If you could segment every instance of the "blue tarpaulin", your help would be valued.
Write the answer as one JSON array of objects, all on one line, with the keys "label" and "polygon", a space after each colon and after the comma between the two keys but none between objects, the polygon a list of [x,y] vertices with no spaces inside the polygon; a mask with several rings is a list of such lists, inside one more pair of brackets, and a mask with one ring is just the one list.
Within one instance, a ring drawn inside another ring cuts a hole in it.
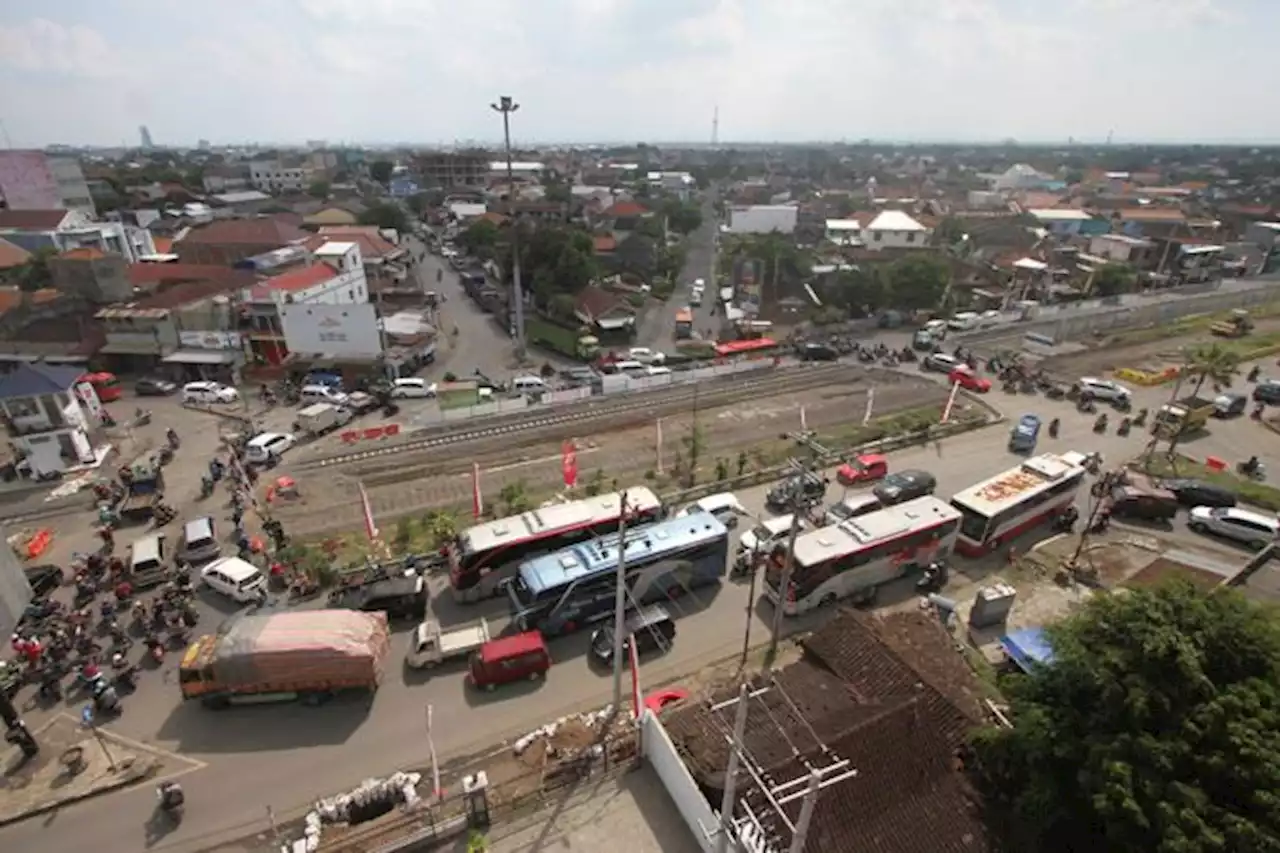
[{"label": "blue tarpaulin", "polygon": [[1029,628],[1015,631],[1001,637],[999,642],[1008,656],[1024,671],[1030,671],[1034,665],[1047,665],[1053,661],[1053,652],[1049,644],[1047,636],[1042,628]]}]

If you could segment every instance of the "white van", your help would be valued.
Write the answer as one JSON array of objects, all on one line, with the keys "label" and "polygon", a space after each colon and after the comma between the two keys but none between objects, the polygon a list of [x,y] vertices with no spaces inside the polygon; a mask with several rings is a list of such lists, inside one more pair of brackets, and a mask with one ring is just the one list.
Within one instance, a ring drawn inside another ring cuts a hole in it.
[{"label": "white van", "polygon": [[928,321],[922,329],[930,334],[934,341],[940,341],[945,339],[948,329],[948,325],[946,321],[938,319]]},{"label": "white van", "polygon": [[[739,565],[746,565],[757,554],[769,554],[777,544],[785,542],[789,536],[794,517],[791,513],[766,519],[740,536],[739,549],[734,561]],[[802,532],[808,527],[802,519],[798,530]]]},{"label": "white van", "polygon": [[150,534],[137,538],[131,545],[129,551],[129,567],[134,586],[139,590],[155,586],[164,581],[166,569],[166,559],[165,536],[161,534]]},{"label": "white van", "polygon": [[248,603],[261,600],[266,597],[267,578],[254,565],[236,557],[228,557],[215,560],[201,570],[201,578],[208,587],[240,603]]},{"label": "white van", "polygon": [[211,517],[205,516],[185,523],[183,530],[182,543],[179,556],[182,560],[192,565],[217,558],[221,552],[221,546],[216,537],[214,522]]},{"label": "white van", "polygon": [[735,494],[731,492],[724,492],[703,497],[685,507],[677,513],[677,517],[684,517],[701,512],[705,512],[714,516],[728,528],[736,527],[741,516],[748,516],[747,511]]},{"label": "white van", "polygon": [[979,326],[981,318],[976,312],[961,312],[954,315],[947,324],[949,328],[955,331],[968,331],[976,328]]},{"label": "white van", "polygon": [[647,375],[647,366],[637,361],[631,360],[615,361],[609,366],[614,374],[619,374],[631,376],[640,376]]},{"label": "white van", "polygon": [[348,394],[325,385],[305,385],[300,391],[300,401],[305,405],[322,402],[340,406],[346,405],[349,400]]},{"label": "white van", "polygon": [[546,383],[541,378],[534,376],[520,376],[514,378],[511,384],[511,388],[514,393],[523,395],[528,394],[542,394],[547,390]]}]

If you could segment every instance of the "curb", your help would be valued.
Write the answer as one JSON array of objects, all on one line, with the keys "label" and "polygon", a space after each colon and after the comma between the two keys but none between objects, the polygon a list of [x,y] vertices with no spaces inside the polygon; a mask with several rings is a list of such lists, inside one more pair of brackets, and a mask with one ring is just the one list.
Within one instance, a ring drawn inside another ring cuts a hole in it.
[{"label": "curb", "polygon": [[143,764],[140,769],[130,772],[129,777],[81,794],[67,796],[35,806],[15,815],[0,818],[0,828],[5,827],[31,819],[65,807],[132,786],[154,774],[161,764],[153,759]]}]

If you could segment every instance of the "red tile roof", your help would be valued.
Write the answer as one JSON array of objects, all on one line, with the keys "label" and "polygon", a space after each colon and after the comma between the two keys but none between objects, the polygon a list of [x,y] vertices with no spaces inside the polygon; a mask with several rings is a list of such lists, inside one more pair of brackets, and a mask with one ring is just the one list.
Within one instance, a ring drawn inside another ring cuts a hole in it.
[{"label": "red tile roof", "polygon": [[0,239],[0,269],[8,269],[22,264],[31,258],[31,253],[25,249],[8,241]]},{"label": "red tile roof", "polygon": [[616,202],[604,211],[604,215],[615,218],[626,218],[643,216],[650,212],[644,206],[632,201],[622,201]]},{"label": "red tile roof", "polygon": [[131,284],[136,287],[151,287],[164,282],[199,281],[218,281],[241,286],[250,284],[256,279],[251,272],[214,264],[158,263],[135,263],[129,265],[128,272]]},{"label": "red tile roof", "polygon": [[618,244],[616,238],[612,235],[607,234],[603,235],[598,235],[593,238],[594,251],[598,253],[610,253],[616,250]]},{"label": "red tile roof", "polygon": [[168,254],[172,251],[174,240],[168,237],[153,236],[153,241],[155,248],[156,254]]},{"label": "red tile roof", "polygon": [[[2,287],[0,291],[0,314],[6,313],[21,304],[23,295],[18,287]],[[45,288],[29,294],[32,303],[37,305],[46,304],[60,298],[60,293],[54,288]]]},{"label": "red tile roof", "polygon": [[20,210],[0,209],[0,228],[35,230],[55,230],[70,213],[66,210]]},{"label": "red tile roof", "polygon": [[273,292],[292,293],[304,290],[334,278],[338,275],[333,268],[324,263],[318,263],[303,267],[269,278],[252,288],[252,296],[257,299],[266,298]]},{"label": "red tile roof", "polygon": [[495,225],[501,226],[508,222],[508,217],[494,211],[489,211],[476,218],[479,220],[487,221]]},{"label": "red tile roof", "polygon": [[306,240],[310,235],[295,226],[272,217],[260,217],[249,219],[220,220],[194,229],[183,238],[183,242],[198,244],[263,246],[273,248],[282,247],[297,241]]},{"label": "red tile roof", "polygon": [[80,247],[62,253],[60,257],[70,260],[95,260],[100,259],[106,256],[102,251],[92,247]]},{"label": "red tile roof", "polygon": [[578,295],[575,301],[575,310],[587,317],[593,319],[601,319],[616,310],[622,310],[626,313],[635,314],[635,310],[630,303],[625,295],[611,292],[597,287],[586,287]]},{"label": "red tile roof", "polygon": [[171,309],[213,296],[230,293],[241,286],[239,282],[217,281],[206,281],[181,282],[163,285],[152,293],[132,303],[129,307],[144,309]]}]

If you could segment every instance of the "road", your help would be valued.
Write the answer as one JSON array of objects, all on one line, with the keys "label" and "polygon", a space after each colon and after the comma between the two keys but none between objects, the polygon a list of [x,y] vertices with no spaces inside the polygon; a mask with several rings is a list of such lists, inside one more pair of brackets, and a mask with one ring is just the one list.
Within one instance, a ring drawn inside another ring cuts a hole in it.
[{"label": "road", "polygon": [[705,279],[706,289],[702,305],[694,310],[694,329],[705,336],[710,329],[712,338],[720,325],[712,312],[717,302],[716,287],[713,267],[718,230],[713,200],[705,197],[702,201],[702,225],[687,237],[687,250],[686,259],[672,296],[664,303],[650,307],[641,322],[636,344],[669,351],[675,344],[675,311],[689,303],[691,286],[695,279]]},{"label": "road", "polygon": [[[611,699],[610,677],[588,667],[584,658],[586,635],[555,642],[552,650],[557,662],[545,683],[480,697],[464,688],[462,667],[451,667],[426,678],[394,669],[372,703],[334,704],[319,709],[289,706],[242,709],[221,713],[176,704],[172,655],[161,678],[147,677],[113,730],[209,765],[183,778],[189,805],[182,825],[158,849],[189,852],[266,828],[266,807],[285,819],[316,797],[349,789],[363,778],[428,760],[423,721],[426,703],[433,704],[435,741],[442,760],[473,753],[503,738],[519,736],[545,722],[577,709],[601,706]],[[755,643],[768,637],[769,607],[750,604],[745,583],[727,582],[717,589],[689,595],[679,602],[680,634],[671,654],[646,666],[644,678],[650,684],[671,680],[713,661],[739,653],[748,617]],[[48,820],[32,820],[0,831],[0,849],[59,852],[89,849],[144,850],[144,825],[153,808],[153,792],[146,786],[77,805]],[[1014,464],[1015,458],[1006,452],[1007,429],[993,427],[948,439],[941,448],[914,449],[891,455],[893,468],[922,467],[936,473],[939,494],[948,495]],[[998,395],[993,399],[1014,417],[1026,411],[1064,419],[1059,440],[1042,439],[1041,448],[1098,450],[1110,461],[1137,454],[1144,440],[1138,432],[1125,439],[1091,434],[1091,418],[1073,414],[1068,403]],[[1239,458],[1238,448],[1258,444],[1260,425],[1247,419],[1214,425],[1212,435],[1186,446],[1187,453]],[[462,608],[440,595],[433,604],[439,618],[450,624],[485,614],[502,623],[502,607]],[[975,579],[992,570],[996,560],[959,563],[958,573]],[[763,513],[764,487],[741,492],[743,502],[752,513]],[[1166,391],[1140,391],[1138,405],[1153,406]],[[1280,470],[1280,450],[1268,433],[1271,470]],[[392,651],[398,660],[405,653],[406,633],[397,634]],[[808,629],[814,621],[794,620],[788,630]],[[840,490],[834,486],[827,498],[836,499]]]}]

